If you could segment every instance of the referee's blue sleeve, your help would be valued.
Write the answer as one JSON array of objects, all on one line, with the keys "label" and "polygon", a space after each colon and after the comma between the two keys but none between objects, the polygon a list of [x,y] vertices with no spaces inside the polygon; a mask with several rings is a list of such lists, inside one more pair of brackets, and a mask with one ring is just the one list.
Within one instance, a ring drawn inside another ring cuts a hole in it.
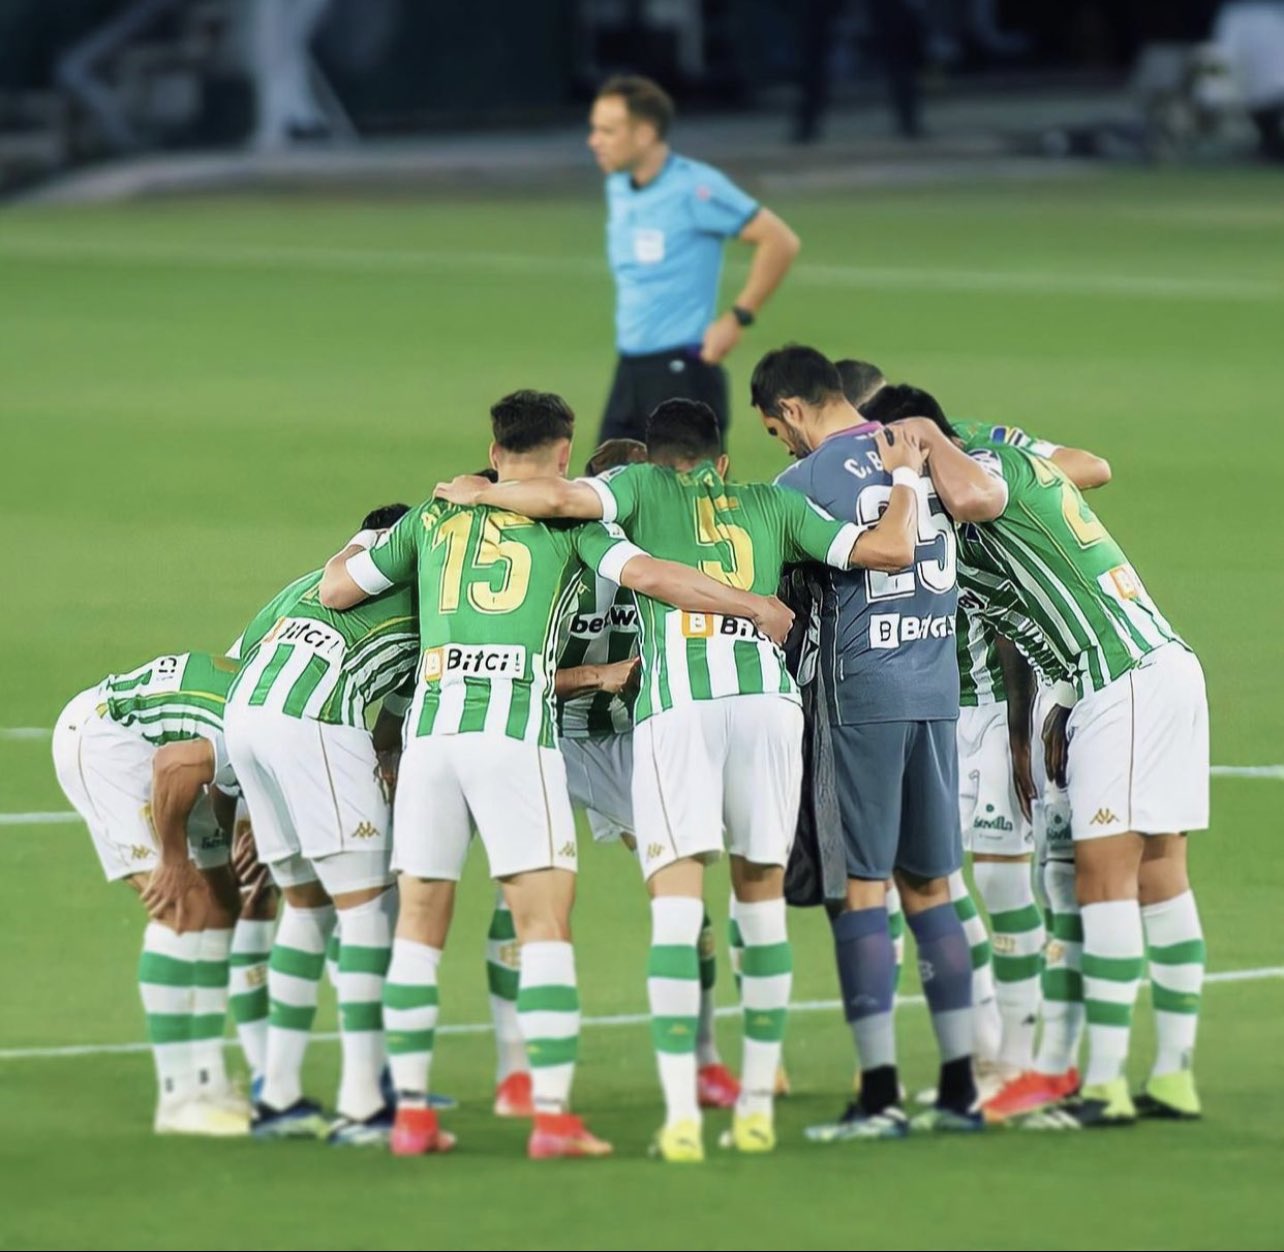
[{"label": "referee's blue sleeve", "polygon": [[736,237],[759,211],[760,204],[719,171],[708,168],[695,180],[691,191],[693,216],[698,230],[724,237]]}]

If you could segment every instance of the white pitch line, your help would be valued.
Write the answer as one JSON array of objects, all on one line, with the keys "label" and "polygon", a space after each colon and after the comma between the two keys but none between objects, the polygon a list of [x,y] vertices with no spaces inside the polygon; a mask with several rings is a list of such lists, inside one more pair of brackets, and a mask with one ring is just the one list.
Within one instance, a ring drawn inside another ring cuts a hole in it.
[{"label": "white pitch line", "polygon": [[[62,264],[127,262],[209,268],[239,267],[255,269],[358,273],[402,273],[412,270],[458,270],[527,276],[560,275],[606,279],[606,266],[597,258],[513,253],[360,248],[241,245],[216,246],[59,238],[10,238],[0,241],[0,255]],[[849,265],[804,262],[791,270],[791,283],[901,291],[906,289],[963,292],[1003,291],[1044,296],[1052,294],[1253,302],[1284,302],[1284,283],[1254,278],[1188,277],[1091,272],[933,269]]]},{"label": "white pitch line", "polygon": [[[0,1061],[36,1059],[59,1059],[100,1055],[146,1053],[151,1045],[141,1042],[117,1044],[98,1044],[6,1049],[0,1049]],[[1214,972],[1205,976],[1205,984],[1234,983],[1284,978],[1284,965]],[[651,1022],[650,1014],[622,1014],[583,1018],[583,1027],[616,1027],[642,1025]],[[440,1026],[435,1030],[438,1035],[474,1036],[492,1033],[491,1023],[463,1023]],[[838,1011],[843,1006],[840,1000],[817,1000],[794,1003],[789,1006],[790,1014]],[[897,996],[897,1008],[923,1006],[926,1000],[921,995]],[[743,1010],[734,1006],[725,1006],[715,1010],[718,1017],[737,1017]],[[336,1032],[320,1032],[311,1036],[314,1040],[332,1042],[340,1038]],[[224,1048],[238,1047],[236,1039],[228,1038],[223,1041]]]},{"label": "white pitch line", "polygon": [[[0,827],[12,826],[71,824],[81,820],[76,811],[64,811],[0,813]],[[1213,777],[1284,781],[1284,765],[1262,765],[1258,766],[1212,766],[1209,773]]]},{"label": "white pitch line", "polygon": [[7,727],[0,729],[0,739],[23,740],[41,740],[51,738],[52,730],[38,727]]},{"label": "white pitch line", "polygon": [[1245,778],[1259,778],[1284,780],[1284,765],[1255,765],[1253,766],[1211,766],[1210,771],[1211,776],[1216,777]]},{"label": "white pitch line", "polygon": [[74,811],[48,811],[50,812],[0,813],[0,826],[19,826],[69,824],[82,822],[80,815]]}]

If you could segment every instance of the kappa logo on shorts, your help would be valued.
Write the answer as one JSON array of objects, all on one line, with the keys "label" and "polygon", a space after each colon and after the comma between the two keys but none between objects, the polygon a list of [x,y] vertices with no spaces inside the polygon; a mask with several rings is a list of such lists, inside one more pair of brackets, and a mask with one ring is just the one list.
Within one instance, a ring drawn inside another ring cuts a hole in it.
[{"label": "kappa logo on shorts", "polygon": [[371,823],[367,821],[362,821],[352,833],[350,837],[357,840],[366,840],[376,838],[379,833],[378,829]]},{"label": "kappa logo on shorts", "polygon": [[577,850],[576,845],[572,842],[567,842],[558,849],[558,855],[563,858],[570,859],[575,859]]},{"label": "kappa logo on shorts", "polygon": [[127,854],[129,859],[136,861],[144,861],[150,859],[154,854],[153,849],[147,846],[134,844],[136,845],[126,845]]},{"label": "kappa logo on shorts", "polygon": [[1091,825],[1098,826],[1103,826],[1115,823],[1119,820],[1111,809],[1103,807],[1097,810],[1090,822]]},{"label": "kappa logo on shorts", "polygon": [[658,858],[664,854],[664,847],[656,843],[652,843],[647,846],[646,853],[647,860],[653,860]]}]

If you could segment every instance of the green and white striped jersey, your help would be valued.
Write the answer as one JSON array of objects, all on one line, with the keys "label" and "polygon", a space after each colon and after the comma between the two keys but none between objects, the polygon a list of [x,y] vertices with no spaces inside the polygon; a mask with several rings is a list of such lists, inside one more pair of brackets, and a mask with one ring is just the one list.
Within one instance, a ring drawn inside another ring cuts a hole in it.
[{"label": "green and white striped jersey", "polygon": [[[697,567],[719,583],[765,595],[775,594],[784,564],[812,560],[846,569],[859,529],[839,522],[798,492],[774,485],[729,483],[721,477],[711,460],[685,473],[650,464],[632,464],[585,482],[599,494],[607,521],[617,521],[628,536],[653,555]],[[640,594],[637,598],[641,631],[642,685],[633,713],[637,722],[686,702],[769,692],[797,702],[800,696],[779,648],[745,619],[681,611]]]},{"label": "green and white striped jersey", "polygon": [[1005,681],[997,649],[993,626],[981,615],[982,602],[965,588],[960,591],[956,628],[960,677],[960,707],[973,707],[1005,702],[1007,697]]},{"label": "green and white striped jersey", "polygon": [[313,585],[318,575],[314,572],[299,577],[285,587],[255,614],[250,622],[227,651],[226,656],[240,662],[263,637],[281,618],[287,605],[291,604],[302,591]]},{"label": "green and white striped jersey", "polygon": [[225,701],[239,666],[234,660],[201,652],[161,656],[129,672],[108,676],[100,686],[99,714],[134,732],[156,748],[172,742],[202,738],[209,740],[215,749],[216,782],[225,785],[233,781],[223,738]]},{"label": "green and white striped jersey", "polygon": [[1152,601],[1127,558],[1066,475],[1052,461],[1004,443],[974,451],[971,456],[1006,481],[1009,495],[1003,514],[993,522],[959,527],[959,585],[977,600],[982,618],[1017,645],[1046,682],[1071,680],[1080,696],[1100,689],[1135,667],[1146,655],[1168,642],[1182,642]]},{"label": "green and white striped jersey", "polygon": [[367,593],[379,594],[394,586],[418,585],[422,661],[407,724],[417,736],[484,732],[553,747],[556,741],[553,701],[557,629],[575,602],[584,568],[616,582],[626,562],[640,551],[618,529],[595,522],[588,524],[534,521],[524,516],[483,506],[466,508],[431,499],[403,516],[375,547],[348,560],[348,570]]},{"label": "green and white striped jersey", "polygon": [[[1003,673],[995,641],[994,629],[979,612],[981,605],[978,597],[965,589],[960,592],[956,634],[960,677],[960,706],[967,707],[1005,702],[1007,697]],[[952,424],[968,452],[996,444],[1003,444],[1024,449],[1048,457],[1057,450],[1057,445],[1035,439],[1019,428],[972,421],[957,421]]]},{"label": "green and white striped jersey", "polygon": [[418,625],[412,588],[399,588],[374,597],[347,611],[328,610],[318,599],[322,571],[315,571],[294,582],[257,614],[242,639],[253,639],[270,613],[273,623],[244,653],[241,670],[232,686],[228,700],[241,706],[266,708],[301,719],[366,728],[367,711],[395,691],[414,670],[418,654]]},{"label": "green and white striped jersey", "polygon": [[[557,668],[610,664],[626,660],[638,654],[639,634],[639,615],[633,592],[599,576],[587,576],[582,580],[580,597],[572,613],[563,623]],[[627,733],[632,727],[632,704],[619,695],[598,691],[558,702],[558,734],[564,738],[590,738]]]}]

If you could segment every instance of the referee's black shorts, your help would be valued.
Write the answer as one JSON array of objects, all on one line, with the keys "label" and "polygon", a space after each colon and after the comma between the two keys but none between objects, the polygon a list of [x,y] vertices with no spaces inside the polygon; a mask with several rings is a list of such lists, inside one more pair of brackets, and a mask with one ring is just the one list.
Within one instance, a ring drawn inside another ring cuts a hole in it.
[{"label": "referee's black shorts", "polygon": [[709,405],[716,415],[721,429],[725,433],[729,418],[727,375],[722,367],[701,361],[696,347],[675,349],[660,353],[619,357],[599,436],[599,443],[616,438],[628,438],[644,441],[646,420],[652,410],[664,400],[678,398],[699,400]]}]

